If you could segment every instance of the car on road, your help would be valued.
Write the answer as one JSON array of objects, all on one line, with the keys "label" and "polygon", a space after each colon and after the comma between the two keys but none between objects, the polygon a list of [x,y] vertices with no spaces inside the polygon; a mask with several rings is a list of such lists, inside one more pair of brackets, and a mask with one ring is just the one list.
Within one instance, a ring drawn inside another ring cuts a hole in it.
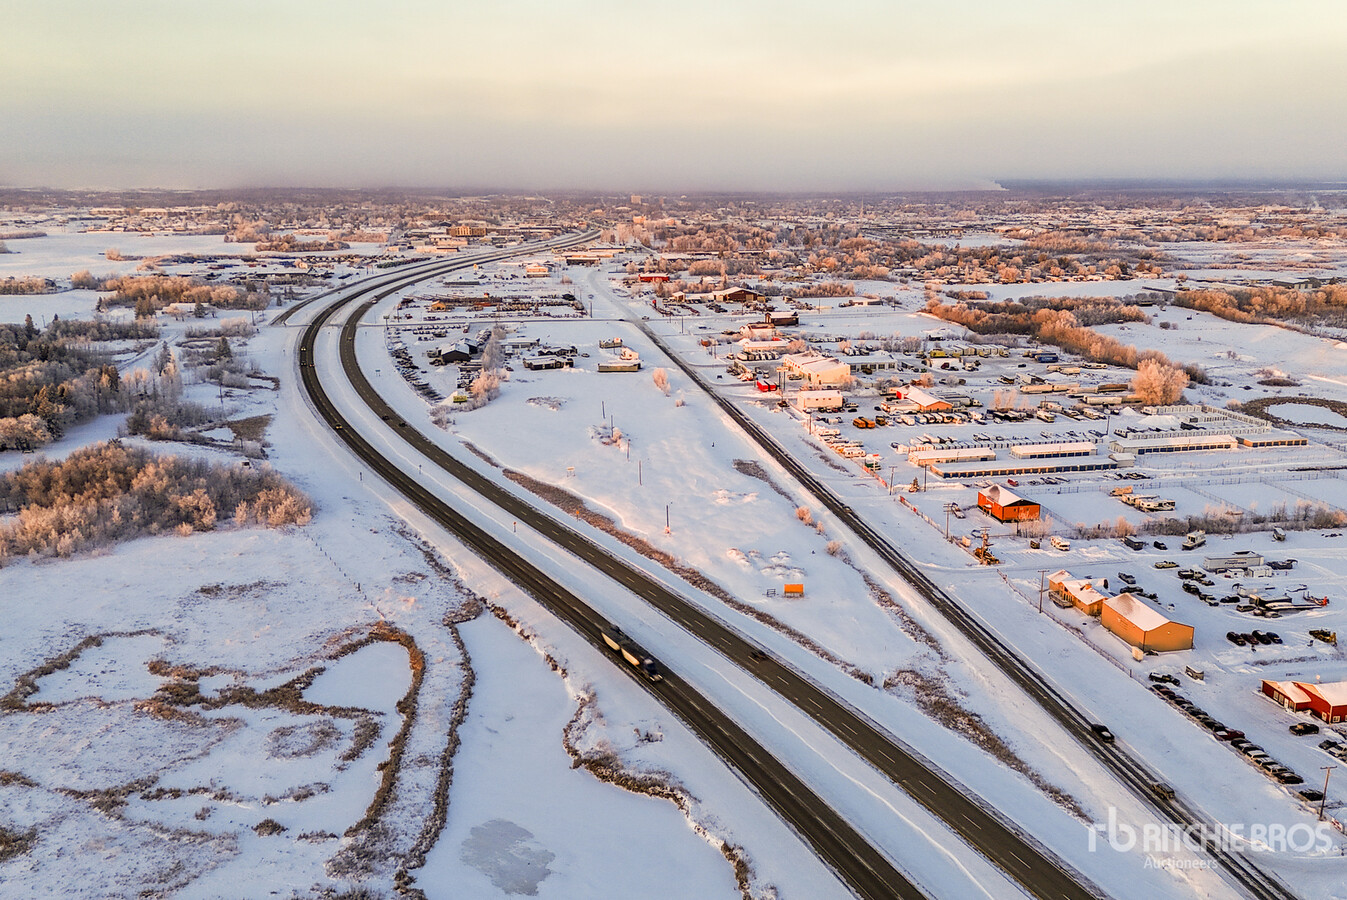
[{"label": "car on road", "polygon": [[1105,725],[1098,723],[1091,723],[1090,728],[1098,740],[1104,743],[1114,743],[1115,737],[1109,729]]}]

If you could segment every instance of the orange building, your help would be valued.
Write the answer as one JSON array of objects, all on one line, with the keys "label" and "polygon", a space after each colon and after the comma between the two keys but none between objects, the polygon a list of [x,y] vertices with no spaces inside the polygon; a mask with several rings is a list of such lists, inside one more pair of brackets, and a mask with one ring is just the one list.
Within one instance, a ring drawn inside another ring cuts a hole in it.
[{"label": "orange building", "polygon": [[1101,612],[1101,624],[1128,643],[1144,651],[1162,652],[1193,649],[1194,630],[1192,626],[1174,622],[1142,602],[1131,594],[1125,592],[1103,601]]},{"label": "orange building", "polygon": [[1041,512],[1040,505],[1019,496],[1004,486],[994,485],[978,492],[977,503],[979,508],[1000,522],[1019,521],[1033,521],[1039,519]]}]

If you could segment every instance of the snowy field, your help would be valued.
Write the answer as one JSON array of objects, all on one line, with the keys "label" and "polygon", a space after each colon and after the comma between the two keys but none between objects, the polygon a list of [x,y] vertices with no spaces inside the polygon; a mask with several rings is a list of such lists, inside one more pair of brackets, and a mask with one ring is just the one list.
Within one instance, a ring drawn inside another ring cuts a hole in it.
[{"label": "snowy field", "polygon": [[[31,838],[30,850],[0,863],[5,889],[26,896],[309,896],[362,884],[390,896],[398,859],[424,858],[410,873],[429,897],[594,896],[813,898],[848,896],[844,887],[766,807],[633,680],[365,473],[314,418],[296,384],[292,328],[266,328],[237,349],[282,381],[279,391],[186,386],[191,399],[225,405],[230,417],[270,415],[268,462],[315,498],[319,512],[309,527],[147,538],[74,560],[17,562],[0,570],[0,595],[10,627],[0,637],[2,683],[35,688],[0,714],[0,827]],[[615,286],[619,264],[524,281],[515,262],[485,267],[463,291],[576,294],[592,316],[506,318],[510,338],[577,348],[571,368],[530,372],[515,354],[499,396],[479,410],[451,409],[445,430],[388,358],[384,327],[361,328],[356,348],[374,384],[414,426],[493,478],[505,468],[578,498],[622,532],[694,569],[718,589],[700,592],[607,534],[590,533],[864,711],[1117,898],[1234,896],[1214,871],[1160,866],[1151,855],[1090,851],[1090,823],[1157,821],[1104,771],[759,452],[635,325],[650,309]],[[1308,637],[1309,628],[1343,629],[1347,589],[1342,536],[1293,531],[1279,544],[1266,532],[1209,541],[1206,553],[1245,549],[1297,561],[1295,570],[1243,586],[1331,596],[1330,606],[1270,622],[1199,602],[1154,561],[1200,565],[1202,550],[1128,550],[1116,540],[1073,541],[1070,553],[1037,548],[976,511],[977,484],[954,481],[892,494],[918,474],[894,448],[924,431],[971,436],[999,429],[1004,442],[1076,436],[1103,423],[891,427],[862,435],[884,461],[879,478],[826,449],[802,419],[735,380],[696,340],[748,320],[744,316],[651,321],[670,344],[885,535],[1161,773],[1183,797],[1223,823],[1313,824],[1308,806],[1145,689],[1147,672],[1180,673],[1184,693],[1312,781],[1329,756],[1285,728],[1295,719],[1257,694],[1259,678],[1347,679],[1342,651]],[[743,722],[936,896],[1018,897],[1020,891],[934,819],[759,684],[633,598],[593,579],[500,513],[479,511],[498,535],[554,573]],[[1343,452],[1313,439],[1308,449],[1184,455],[1143,465],[1152,481],[1120,482],[1099,473],[1021,487],[1061,526],[1148,518],[1107,495],[1119,483],[1176,499],[1178,515],[1224,505],[1257,512],[1310,497],[1347,510],[1347,482],[1330,472],[1293,476],[1291,463],[1340,464]],[[1347,356],[1336,342],[1170,309],[1114,335],[1205,366],[1223,382],[1189,394],[1221,407],[1269,366],[1291,373],[1316,395],[1346,400]],[[1195,650],[1134,661],[1126,645],[1072,610],[1038,610],[1040,573],[1064,567],[1083,577],[1133,573],[1166,613],[1197,628]],[[101,254],[126,236],[72,234],[12,241],[0,273],[64,277],[82,268],[105,275]],[[808,313],[802,330],[836,336],[918,334],[949,325],[917,312],[921,291],[877,284],[906,309],[852,308]],[[1328,848],[1257,855],[1307,898],[1347,897],[1341,835]],[[684,797],[680,804],[628,792],[575,762],[611,758],[623,771],[659,775]],[[0,297],[0,320],[88,314],[95,296]],[[950,523],[953,538],[990,525],[1001,567],[984,567],[944,533],[946,503],[969,511]],[[430,367],[427,351],[451,339],[419,341],[402,332],[426,382],[447,398],[459,384],[456,366]],[[493,320],[417,309],[408,325],[433,324],[456,339]],[[51,457],[117,433],[113,417],[82,426],[47,452]],[[643,361],[636,373],[599,373],[616,336]],[[1284,644],[1251,651],[1224,638],[1259,626],[1280,631]],[[206,252],[210,238],[137,238],[155,252]],[[1022,360],[990,361],[968,386],[987,393]],[[381,322],[401,298],[433,292],[418,284],[373,309],[365,322]],[[473,498],[426,470],[423,480],[463,507]],[[411,472],[419,462],[384,434],[386,453]],[[1058,286],[1135,294],[1136,282]],[[740,885],[721,843],[732,846],[750,874]],[[151,447],[228,459],[225,449]],[[382,802],[380,828],[360,827],[374,802]],[[927,701],[935,695],[959,715],[941,718]],[[343,408],[357,409],[349,390],[331,385]],[[401,762],[384,789],[397,735]],[[1205,670],[1202,683],[1181,676],[1184,665]],[[588,527],[533,498],[572,527]],[[1330,814],[1346,794],[1330,789]],[[668,392],[651,376],[666,369]]]}]

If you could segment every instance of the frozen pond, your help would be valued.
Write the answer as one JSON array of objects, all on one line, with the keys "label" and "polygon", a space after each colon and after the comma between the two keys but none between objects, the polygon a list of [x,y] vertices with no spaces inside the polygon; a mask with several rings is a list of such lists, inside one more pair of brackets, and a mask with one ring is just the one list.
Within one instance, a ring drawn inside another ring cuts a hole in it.
[{"label": "frozen pond", "polygon": [[1302,425],[1326,425],[1338,428],[1347,428],[1347,417],[1326,408],[1310,404],[1289,402],[1276,404],[1268,407],[1267,411],[1280,418]]}]

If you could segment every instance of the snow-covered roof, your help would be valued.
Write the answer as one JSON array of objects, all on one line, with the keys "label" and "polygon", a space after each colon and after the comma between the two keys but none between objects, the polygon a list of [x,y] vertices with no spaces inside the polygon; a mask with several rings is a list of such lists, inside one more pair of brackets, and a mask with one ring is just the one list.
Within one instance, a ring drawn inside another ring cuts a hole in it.
[{"label": "snow-covered roof", "polygon": [[1018,503],[1030,503],[1034,502],[1023,498],[1006,487],[1001,485],[993,485],[979,492],[990,502],[1004,507]]},{"label": "snow-covered roof", "polygon": [[1171,623],[1167,617],[1150,607],[1142,603],[1131,593],[1126,592],[1104,600],[1104,604],[1144,632],[1150,632]]},{"label": "snow-covered roof", "polygon": [[1263,684],[1272,688],[1297,705],[1309,703],[1309,696],[1299,683],[1291,681],[1276,681],[1264,679]]},{"label": "snow-covered roof", "polygon": [[1306,692],[1316,694],[1326,701],[1331,706],[1347,706],[1347,681],[1318,684],[1299,682],[1295,683]]}]

